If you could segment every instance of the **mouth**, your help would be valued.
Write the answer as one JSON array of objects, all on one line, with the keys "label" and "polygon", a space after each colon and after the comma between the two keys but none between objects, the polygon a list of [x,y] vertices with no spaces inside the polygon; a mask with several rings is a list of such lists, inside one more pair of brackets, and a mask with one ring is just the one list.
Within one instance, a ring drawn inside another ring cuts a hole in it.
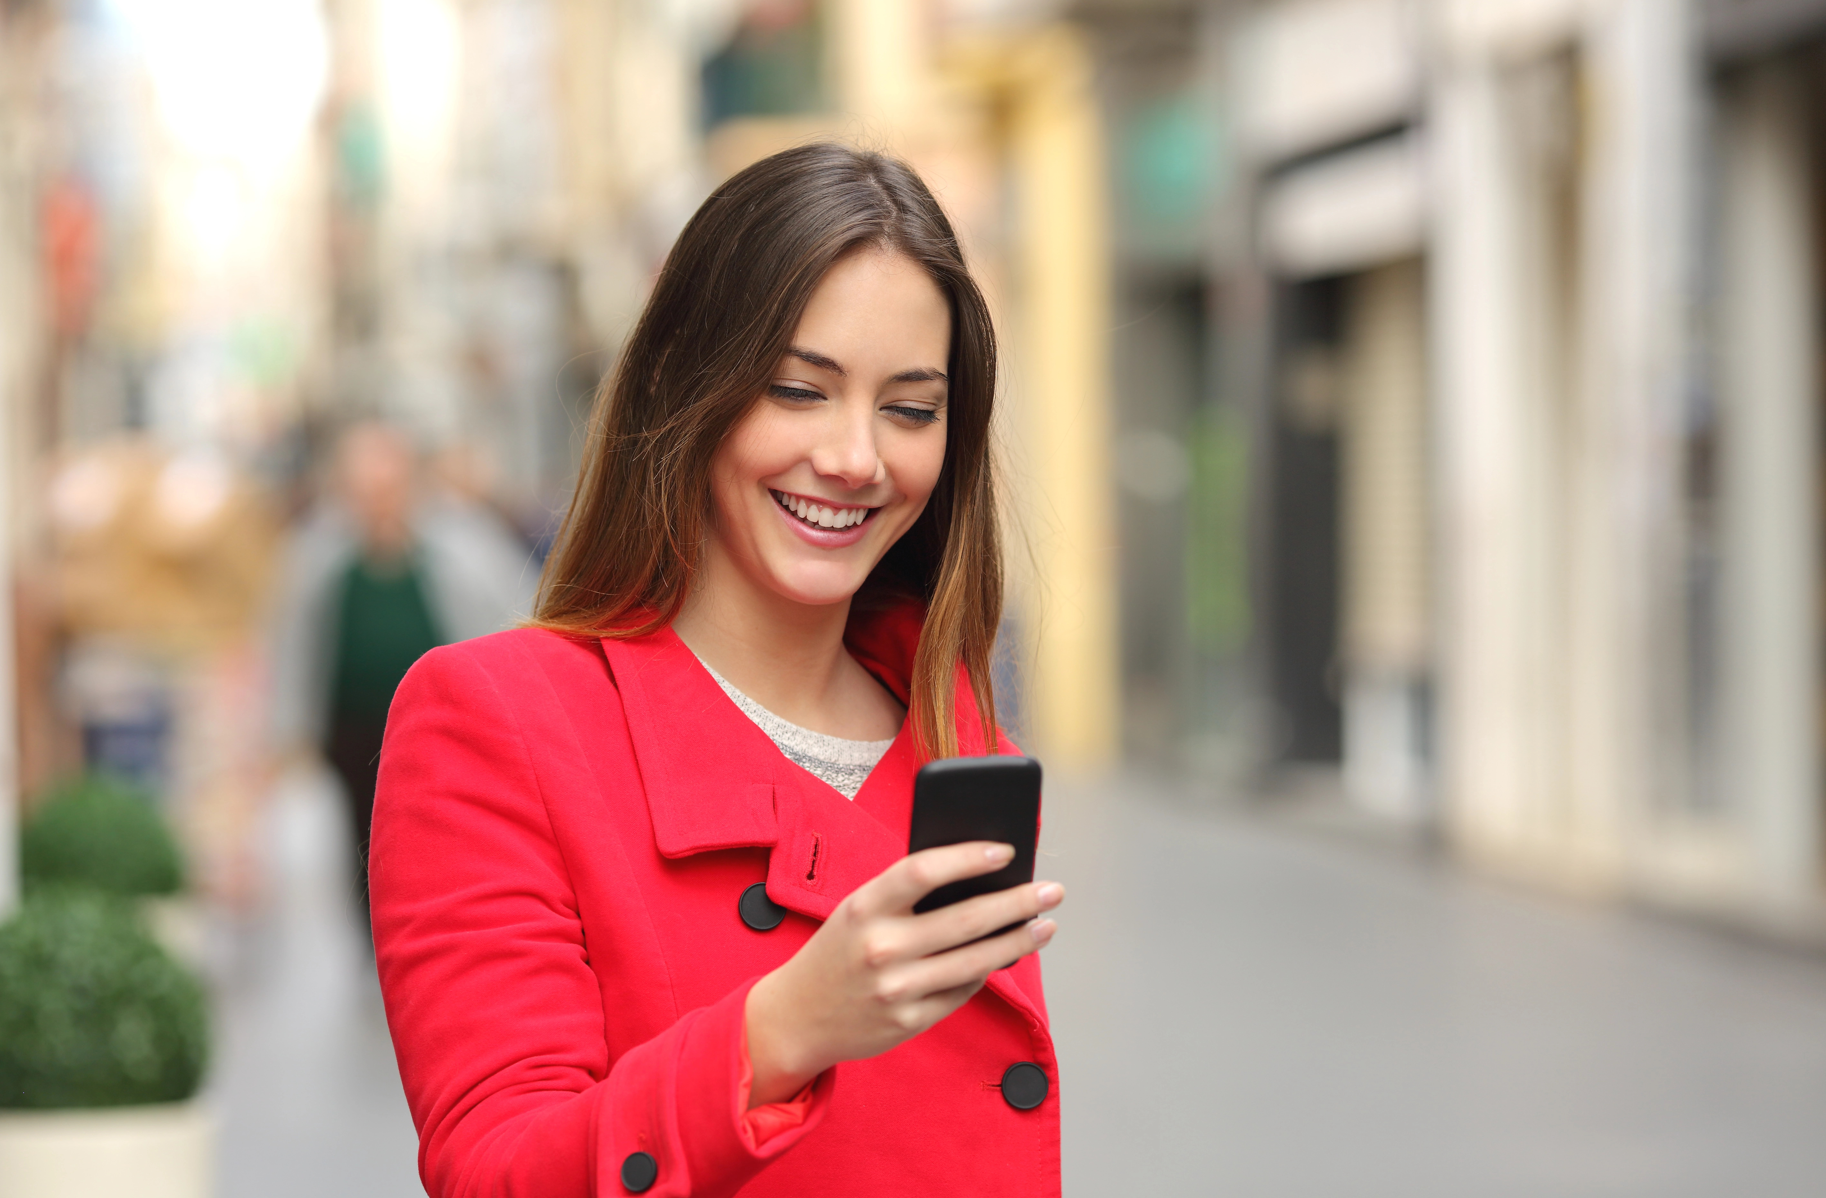
[{"label": "mouth", "polygon": [[864,506],[842,506],[770,489],[770,493],[779,507],[797,521],[811,529],[835,532],[851,529],[868,521],[878,509]]}]

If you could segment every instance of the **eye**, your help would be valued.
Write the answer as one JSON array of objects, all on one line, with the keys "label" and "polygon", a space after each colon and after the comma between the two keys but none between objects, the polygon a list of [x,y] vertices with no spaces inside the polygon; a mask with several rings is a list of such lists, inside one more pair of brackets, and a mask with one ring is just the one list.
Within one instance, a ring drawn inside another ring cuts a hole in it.
[{"label": "eye", "polygon": [[777,398],[799,401],[811,401],[823,399],[821,394],[812,390],[779,384],[771,384],[768,389],[770,396]]},{"label": "eye", "polygon": [[889,405],[880,410],[909,423],[920,426],[931,425],[939,420],[940,414],[937,410],[903,405]]}]

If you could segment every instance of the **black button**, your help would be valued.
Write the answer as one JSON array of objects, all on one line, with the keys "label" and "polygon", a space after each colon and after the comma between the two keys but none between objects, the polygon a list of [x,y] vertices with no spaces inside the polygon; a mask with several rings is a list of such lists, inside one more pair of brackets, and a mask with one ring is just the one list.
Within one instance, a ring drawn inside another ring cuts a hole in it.
[{"label": "black button", "polygon": [[658,1173],[657,1161],[653,1156],[643,1151],[635,1151],[625,1159],[621,1168],[621,1180],[624,1187],[631,1193],[641,1193],[647,1190],[655,1183]]},{"label": "black button", "polygon": [[782,923],[787,912],[785,908],[775,903],[767,896],[765,883],[757,883],[744,890],[739,901],[739,912],[743,923],[757,931],[771,931]]},{"label": "black button", "polygon": [[1049,1078],[1039,1067],[1031,1063],[1021,1062],[1010,1066],[1004,1073],[1001,1085],[1002,1095],[1009,1105],[1019,1110],[1031,1110],[1042,1104],[1049,1093]]}]

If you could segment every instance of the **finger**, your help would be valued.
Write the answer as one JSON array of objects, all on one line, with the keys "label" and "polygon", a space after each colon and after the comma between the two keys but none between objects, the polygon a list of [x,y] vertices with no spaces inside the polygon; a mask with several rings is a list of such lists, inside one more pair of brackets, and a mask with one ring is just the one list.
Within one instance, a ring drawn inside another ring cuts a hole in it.
[{"label": "finger", "polygon": [[919,1035],[959,1009],[984,986],[984,979],[977,979],[950,989],[929,994],[917,999],[909,1000],[899,1006],[895,1023],[904,1035]]},{"label": "finger", "polygon": [[930,997],[962,986],[980,984],[990,974],[1049,944],[1058,927],[1051,919],[1041,919],[1018,927],[1000,935],[907,964],[900,982],[908,994]]},{"label": "finger", "polygon": [[907,964],[902,984],[911,995],[944,993],[962,986],[980,985],[994,972],[1012,965],[1049,942],[1056,930],[1056,925],[1048,919],[1014,929],[997,937]]},{"label": "finger", "polygon": [[918,1007],[922,1014],[930,1014],[930,1021],[926,1026],[935,1024],[961,1007],[985,985],[985,979],[978,978],[948,989],[933,993],[920,1000]]},{"label": "finger", "polygon": [[1006,865],[1013,855],[1013,846],[983,841],[975,841],[923,850],[903,858],[861,887],[852,895],[859,913],[866,915],[908,913],[915,903],[936,888],[953,882],[991,872]]},{"label": "finger", "polygon": [[905,950],[908,956],[926,956],[964,944],[1016,923],[1024,923],[1061,904],[1065,889],[1056,882],[1040,881],[973,898],[914,917],[907,924]]}]

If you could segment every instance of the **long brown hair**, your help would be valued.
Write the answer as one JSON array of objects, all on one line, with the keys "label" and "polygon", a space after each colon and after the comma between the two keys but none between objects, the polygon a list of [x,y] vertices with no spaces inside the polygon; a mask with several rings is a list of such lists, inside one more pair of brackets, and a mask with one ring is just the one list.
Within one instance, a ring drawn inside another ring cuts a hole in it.
[{"label": "long brown hair", "polygon": [[997,351],[987,305],[965,266],[957,236],[935,198],[908,165],[885,155],[822,142],[784,151],[745,169],[717,189],[682,230],[616,368],[600,391],[579,483],[542,580],[534,624],[573,634],[633,637],[665,627],[676,617],[693,586],[710,517],[710,470],[716,448],[762,394],[787,349],[810,296],[832,265],[851,251],[872,246],[903,254],[924,268],[947,298],[952,316],[946,446],[942,473],[923,513],[875,568],[855,602],[866,603],[897,592],[922,600],[928,608],[913,667],[909,708],[918,745],[928,758],[958,755],[954,700],[957,665],[966,669],[990,753],[997,743],[990,659],[1002,605],[1002,568],[990,443]]}]

